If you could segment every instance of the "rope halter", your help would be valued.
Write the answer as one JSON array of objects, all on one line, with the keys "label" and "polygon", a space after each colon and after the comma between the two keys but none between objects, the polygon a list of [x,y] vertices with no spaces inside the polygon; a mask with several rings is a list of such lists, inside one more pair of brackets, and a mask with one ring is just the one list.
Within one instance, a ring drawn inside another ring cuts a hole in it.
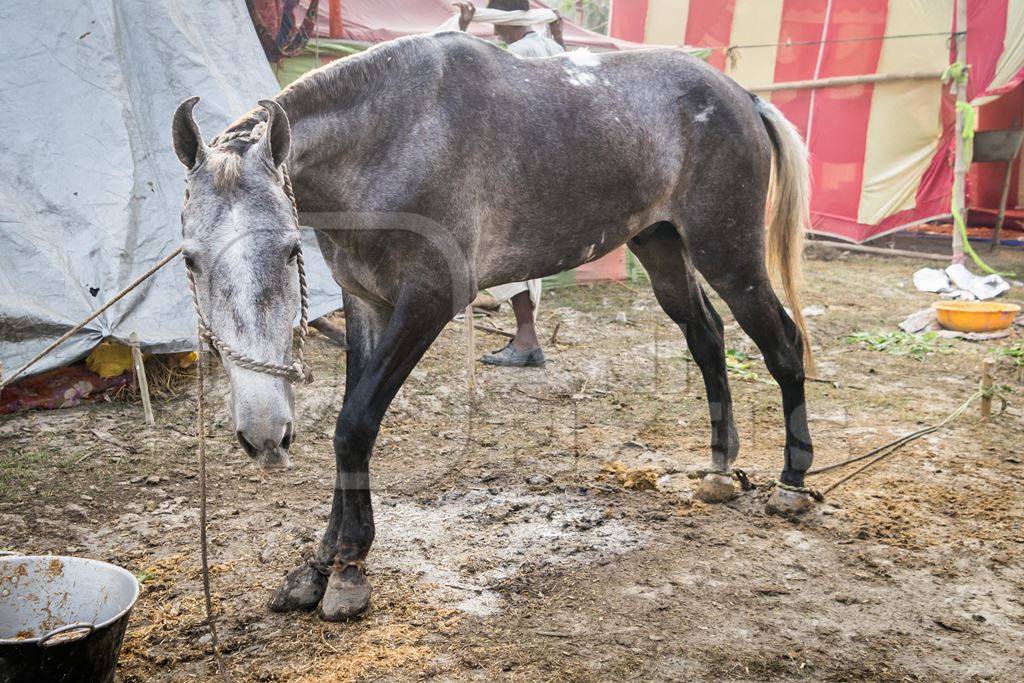
[{"label": "rope halter", "polygon": [[[200,342],[206,342],[222,356],[231,360],[236,366],[295,382],[301,381],[307,383],[312,382],[312,375],[305,358],[305,347],[309,332],[308,315],[309,306],[308,287],[300,238],[296,253],[296,263],[299,281],[300,301],[300,316],[298,340],[296,346],[294,362],[290,365],[254,359],[233,349],[222,339],[212,331],[203,314],[199,301],[194,276],[191,270],[187,269],[189,284],[197,317]],[[283,188],[291,206],[293,223],[296,231],[300,231],[297,206],[287,165],[282,164]],[[211,146],[237,139],[252,140],[251,131],[246,130],[230,131],[213,139]],[[189,200],[189,191],[186,186],[185,201]]]}]

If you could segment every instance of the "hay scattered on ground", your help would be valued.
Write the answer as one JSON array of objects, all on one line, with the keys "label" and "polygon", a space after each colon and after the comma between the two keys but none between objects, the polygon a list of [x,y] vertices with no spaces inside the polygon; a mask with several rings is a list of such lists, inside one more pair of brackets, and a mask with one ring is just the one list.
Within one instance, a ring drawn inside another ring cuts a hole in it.
[{"label": "hay scattered on ground", "polygon": [[662,472],[650,467],[629,467],[620,461],[614,461],[601,465],[600,478],[617,484],[628,490],[658,490],[657,481]]}]

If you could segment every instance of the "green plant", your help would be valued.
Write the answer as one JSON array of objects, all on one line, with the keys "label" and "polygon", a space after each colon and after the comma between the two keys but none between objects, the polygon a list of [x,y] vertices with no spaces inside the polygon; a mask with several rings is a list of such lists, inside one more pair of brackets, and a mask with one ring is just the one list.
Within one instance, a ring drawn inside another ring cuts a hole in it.
[{"label": "green plant", "polygon": [[851,344],[857,343],[873,351],[889,353],[889,354],[910,356],[916,360],[923,360],[929,353],[940,352],[949,348],[950,344],[942,339],[936,332],[928,332],[917,334],[901,332],[881,332],[877,333],[857,332],[847,336],[844,341]]},{"label": "green plant", "polygon": [[1020,368],[1024,367],[1024,341],[1016,341],[1008,347],[1000,349],[998,352],[1002,356],[1010,358],[1014,366]]},{"label": "green plant", "polygon": [[753,359],[746,353],[737,349],[729,348],[726,352],[726,362],[728,372],[741,379],[748,380],[758,380],[759,378],[756,372],[751,369],[754,364]]}]

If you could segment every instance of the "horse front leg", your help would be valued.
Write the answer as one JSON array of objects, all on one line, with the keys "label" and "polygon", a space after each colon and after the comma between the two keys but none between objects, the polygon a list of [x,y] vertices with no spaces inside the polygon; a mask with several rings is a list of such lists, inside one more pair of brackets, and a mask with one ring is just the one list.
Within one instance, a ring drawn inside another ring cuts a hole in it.
[{"label": "horse front leg", "polygon": [[[316,610],[325,592],[329,574],[328,562],[340,532],[345,497],[343,491],[349,487],[340,485],[336,476],[329,523],[318,548],[312,556],[288,573],[269,603],[269,609],[277,612]],[[385,331],[392,312],[369,304],[345,292],[343,296],[346,315],[347,338],[345,395],[342,403],[347,403],[362,373]]]},{"label": "horse front leg", "polygon": [[[329,578],[318,610],[321,618],[328,621],[339,621],[361,613],[369,604],[371,591],[364,564],[375,534],[370,489],[369,462],[382,420],[392,400],[419,360],[452,316],[451,293],[439,294],[421,286],[401,297],[382,337],[363,368],[358,379],[348,392],[336,425],[334,440],[337,470],[335,498],[328,530],[316,558],[317,569]],[[465,303],[471,300],[470,289],[466,288]]]}]

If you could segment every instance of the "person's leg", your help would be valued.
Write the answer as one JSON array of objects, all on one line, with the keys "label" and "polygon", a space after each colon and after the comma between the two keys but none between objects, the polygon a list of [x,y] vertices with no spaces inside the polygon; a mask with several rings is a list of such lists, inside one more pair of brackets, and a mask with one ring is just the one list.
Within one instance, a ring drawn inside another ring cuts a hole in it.
[{"label": "person's leg", "polygon": [[533,350],[540,347],[540,343],[537,337],[534,314],[534,308],[529,291],[524,291],[512,297],[510,303],[515,316],[517,327],[516,335],[512,343],[515,350],[521,352]]},{"label": "person's leg", "polygon": [[500,301],[509,301],[516,319],[517,331],[513,339],[505,348],[484,356],[481,360],[484,364],[511,367],[542,367],[546,362],[538,339],[535,323],[536,306],[540,299],[541,287],[539,279],[492,287],[487,291]]}]

